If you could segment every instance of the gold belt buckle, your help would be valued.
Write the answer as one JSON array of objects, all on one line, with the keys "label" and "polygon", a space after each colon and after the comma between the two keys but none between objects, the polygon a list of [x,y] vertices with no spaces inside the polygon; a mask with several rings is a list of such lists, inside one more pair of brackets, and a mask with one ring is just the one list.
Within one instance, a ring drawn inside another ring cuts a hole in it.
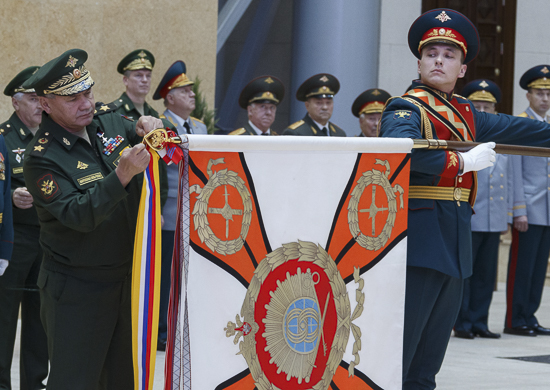
[{"label": "gold belt buckle", "polygon": [[457,202],[457,205],[460,206],[460,201],[462,194],[462,188],[457,187],[454,189],[453,196],[454,200],[458,201]]}]

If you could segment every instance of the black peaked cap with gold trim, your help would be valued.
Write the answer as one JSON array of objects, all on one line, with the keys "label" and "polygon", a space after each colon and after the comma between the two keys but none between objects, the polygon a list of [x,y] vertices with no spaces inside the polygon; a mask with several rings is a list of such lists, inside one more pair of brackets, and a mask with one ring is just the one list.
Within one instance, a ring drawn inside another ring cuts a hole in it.
[{"label": "black peaked cap with gold trim", "polygon": [[391,96],[387,91],[377,88],[366,90],[357,97],[352,105],[351,111],[354,116],[358,117],[362,114],[381,113],[387,100],[391,98]]},{"label": "black peaked cap with gold trim", "polygon": [[340,88],[340,83],[336,77],[327,73],[322,73],[313,76],[304,81],[297,90],[296,95],[297,100],[304,101],[311,97],[324,98],[324,97],[333,98],[338,92]]},{"label": "black peaked cap with gold trim", "polygon": [[431,10],[423,14],[414,21],[410,28],[408,36],[408,41],[410,49],[415,56],[420,59],[422,47],[427,44],[435,42],[444,43],[450,43],[460,48],[464,54],[464,63],[468,63],[474,59],[478,54],[480,43],[479,37],[477,29],[467,17],[456,11],[449,9],[440,8]]},{"label": "black peaked cap with gold trim", "polygon": [[497,84],[490,80],[484,79],[477,79],[466,84],[462,90],[461,95],[472,101],[484,101],[494,103],[499,103],[501,99],[501,91]]},{"label": "black peaked cap with gold trim", "polygon": [[119,63],[117,67],[117,73],[123,74],[127,71],[139,70],[143,69],[152,70],[155,63],[155,59],[151,52],[147,50],[143,49],[138,49],[131,52],[124,57]]},{"label": "black peaked cap with gold trim", "polygon": [[51,60],[44,65],[33,75],[28,80],[23,83],[22,88],[29,89],[33,88],[38,96],[44,96],[50,94],[65,96],[76,94],[84,91],[92,87],[94,82],[89,72],[84,65],[88,57],[87,53],[83,50],[79,49],[72,49]]},{"label": "black peaked cap with gold trim", "polygon": [[246,109],[249,104],[256,103],[261,103],[266,102],[278,105],[283,98],[285,91],[283,83],[277,78],[273,76],[261,76],[250,81],[243,89],[239,97],[239,106]]},{"label": "black peaked cap with gold trim", "polygon": [[22,88],[23,83],[30,78],[33,74],[37,72],[40,67],[38,66],[30,66],[17,74],[7,85],[4,90],[4,95],[9,96],[13,96],[17,93],[21,92],[26,93],[33,93],[36,91],[32,88],[28,89]]},{"label": "black peaked cap with gold trim", "polygon": [[520,79],[520,87],[526,90],[531,88],[540,89],[550,89],[550,65],[538,65],[528,70],[524,73]]},{"label": "black peaked cap with gold trim", "polygon": [[180,60],[178,60],[171,65],[164,75],[155,92],[153,96],[153,100],[164,99],[169,92],[173,89],[183,87],[189,85],[194,85],[195,83],[187,77],[186,72],[186,66],[184,62]]}]

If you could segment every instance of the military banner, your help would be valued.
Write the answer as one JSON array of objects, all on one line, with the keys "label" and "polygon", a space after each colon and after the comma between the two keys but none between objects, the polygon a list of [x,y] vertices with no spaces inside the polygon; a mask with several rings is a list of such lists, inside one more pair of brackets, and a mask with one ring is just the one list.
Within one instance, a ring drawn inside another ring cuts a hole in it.
[{"label": "military banner", "polygon": [[183,145],[186,150],[185,163],[181,169],[179,229],[173,267],[169,335],[165,373],[167,390],[186,389],[400,389],[407,233],[407,205],[411,140],[354,138],[189,136]]}]

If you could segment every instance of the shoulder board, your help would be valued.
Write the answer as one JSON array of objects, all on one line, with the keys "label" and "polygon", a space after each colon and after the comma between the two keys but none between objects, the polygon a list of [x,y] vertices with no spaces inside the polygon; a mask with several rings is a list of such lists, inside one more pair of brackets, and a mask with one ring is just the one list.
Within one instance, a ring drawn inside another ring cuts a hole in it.
[{"label": "shoulder board", "polygon": [[200,123],[204,124],[204,122],[197,118],[191,116],[190,118],[195,121]]},{"label": "shoulder board", "polygon": [[528,117],[528,114],[525,112],[520,113],[522,114],[516,115],[519,117]]},{"label": "shoulder board", "polygon": [[453,97],[460,98],[458,99],[468,100],[468,99],[462,96],[457,94],[453,94]]},{"label": "shoulder board", "polygon": [[30,153],[30,155],[35,156],[43,156],[51,143],[53,136],[50,132],[47,132],[40,137],[39,137],[33,146],[33,150]]},{"label": "shoulder board", "polygon": [[278,133],[272,130],[271,129],[270,135],[276,136],[280,135]]},{"label": "shoulder board", "polygon": [[95,107],[94,116],[96,116],[104,114],[110,112],[114,111],[119,107],[114,103],[112,103],[106,104],[98,102]]},{"label": "shoulder board", "polygon": [[11,132],[13,128],[9,122],[10,121],[3,122],[5,123],[0,124],[0,134],[5,135]]},{"label": "shoulder board", "polygon": [[294,130],[305,123],[303,120],[301,120],[299,121],[294,123],[287,127],[290,129]]},{"label": "shoulder board", "polygon": [[335,133],[336,133],[336,130],[334,129],[338,129],[342,131],[344,130],[342,129],[338,126],[330,122],[329,121],[329,125],[330,127],[332,132]]},{"label": "shoulder board", "polygon": [[246,132],[245,128],[241,128],[237,129],[229,133],[228,135],[241,135],[245,133]]},{"label": "shoulder board", "polygon": [[165,119],[167,118],[163,115],[165,114],[160,114],[159,119]]}]

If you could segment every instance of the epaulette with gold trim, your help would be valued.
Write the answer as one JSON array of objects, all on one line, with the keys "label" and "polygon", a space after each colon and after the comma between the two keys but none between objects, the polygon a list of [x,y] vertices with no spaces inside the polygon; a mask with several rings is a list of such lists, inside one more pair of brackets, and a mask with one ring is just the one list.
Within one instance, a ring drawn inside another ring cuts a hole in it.
[{"label": "epaulette with gold trim", "polygon": [[115,111],[118,107],[116,103],[111,103],[107,104],[98,102],[95,107],[94,116],[101,115],[110,112]]},{"label": "epaulette with gold trim", "polygon": [[453,97],[459,98],[464,100],[468,100],[468,99],[462,96],[457,94],[453,94]]},{"label": "epaulette with gold trim", "polygon": [[516,115],[519,117],[529,117],[527,113],[525,112],[520,113],[522,114]]},{"label": "epaulette with gold trim", "polygon": [[49,132],[45,132],[42,137],[38,138],[36,142],[33,146],[33,150],[30,153],[30,155],[35,156],[43,156],[51,143],[53,136],[54,135]]},{"label": "epaulette with gold trim", "polygon": [[9,122],[10,121],[8,121],[1,124],[0,125],[0,134],[5,135],[6,135],[10,132],[11,132],[13,128]]},{"label": "epaulette with gold trim", "polygon": [[241,135],[245,133],[246,132],[245,128],[241,128],[237,129],[229,133],[228,135]]},{"label": "epaulette with gold trim", "polygon": [[159,119],[167,119],[165,115],[164,117],[164,114],[160,114],[159,117]]},{"label": "epaulette with gold trim", "polygon": [[343,131],[344,131],[343,129],[338,126],[334,124],[329,122],[329,127],[331,128],[331,132],[335,134],[338,132],[335,129],[335,128],[340,130]]},{"label": "epaulette with gold trim", "polygon": [[294,123],[288,126],[289,129],[294,130],[305,123],[303,120],[301,120],[299,121]]},{"label": "epaulette with gold trim", "polygon": [[197,122],[204,124],[205,123],[201,120],[197,118],[190,116],[191,119]]}]

